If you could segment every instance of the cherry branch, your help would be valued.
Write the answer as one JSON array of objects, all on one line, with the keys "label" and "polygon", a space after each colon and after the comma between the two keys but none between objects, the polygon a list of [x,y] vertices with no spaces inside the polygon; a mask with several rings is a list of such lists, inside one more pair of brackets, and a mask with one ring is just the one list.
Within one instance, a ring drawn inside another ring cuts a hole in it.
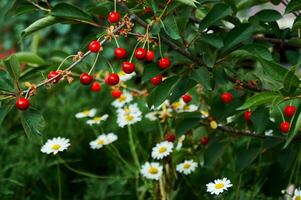
[{"label": "cherry branch", "polygon": [[[84,54],[77,60],[70,65],[70,66],[63,70],[63,72],[71,71],[72,69],[82,62],[85,58],[91,54],[91,51],[89,50]],[[62,75],[60,74],[57,75],[49,79],[46,79],[42,81],[36,85],[35,89],[39,88],[49,83],[50,83],[54,80],[60,76]],[[125,23],[123,22],[117,27],[113,30],[113,33],[115,33],[119,31],[119,30],[125,26]],[[100,43],[102,45],[106,42],[108,41],[109,37],[105,37]],[[32,89],[33,88],[29,88],[29,89],[22,91],[22,94],[26,94],[30,92]],[[130,20],[132,20],[131,16],[129,19]]]},{"label": "cherry branch", "polygon": [[[192,61],[197,64],[205,67],[201,59],[200,59],[194,55],[185,48],[183,48],[179,46],[167,38],[161,35],[160,36],[161,41],[170,47],[175,51],[176,51]],[[236,84],[239,83],[241,87],[243,87],[250,90],[258,92],[264,91],[265,90],[256,85],[248,83],[247,81],[243,81],[235,78],[234,76],[228,76],[228,80]],[[136,22],[145,28],[147,28],[148,24],[143,20],[135,14],[123,3],[120,4],[120,5]],[[210,71],[212,71],[211,67],[207,69]]]}]

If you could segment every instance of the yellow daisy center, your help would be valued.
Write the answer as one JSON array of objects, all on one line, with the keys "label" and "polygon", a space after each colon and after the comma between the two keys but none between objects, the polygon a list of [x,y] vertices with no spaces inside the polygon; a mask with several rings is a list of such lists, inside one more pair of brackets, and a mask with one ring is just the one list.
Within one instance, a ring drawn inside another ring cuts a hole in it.
[{"label": "yellow daisy center", "polygon": [[94,121],[96,122],[101,120],[101,117],[94,117],[93,120]]},{"label": "yellow daisy center", "polygon": [[185,169],[189,169],[191,165],[189,164],[191,163],[184,163],[183,168]]},{"label": "yellow daisy center", "polygon": [[181,104],[179,103],[181,102],[176,102],[172,104],[173,108],[175,109],[179,108]]},{"label": "yellow daisy center", "polygon": [[218,189],[222,189],[224,186],[224,184],[222,183],[217,183],[216,185],[215,183],[215,188]]},{"label": "yellow daisy center", "polygon": [[99,139],[97,142],[98,145],[103,145],[104,144],[104,140],[103,139]]},{"label": "yellow daisy center", "polygon": [[166,152],[167,148],[163,146],[159,148],[159,153],[163,153]]},{"label": "yellow daisy center", "polygon": [[182,108],[185,110],[189,110],[190,106],[189,108],[189,105],[186,105]]},{"label": "yellow daisy center", "polygon": [[121,95],[118,99],[119,102],[122,102],[126,100],[126,96],[125,95]]},{"label": "yellow daisy center", "polygon": [[55,145],[52,145],[51,149],[54,150],[59,150],[61,147],[61,145],[57,144],[53,144]]},{"label": "yellow daisy center", "polygon": [[124,108],[123,111],[128,114],[129,112],[130,114],[130,109],[128,108]]},{"label": "yellow daisy center", "polygon": [[150,167],[148,170],[149,173],[152,174],[157,174],[158,173],[158,169],[155,167]]},{"label": "yellow daisy center", "polygon": [[88,116],[90,114],[90,110],[86,110],[82,112],[83,115]]},{"label": "yellow daisy center", "polygon": [[131,115],[127,115],[126,117],[126,121],[131,121],[135,118]]},{"label": "yellow daisy center", "polygon": [[301,200],[301,196],[297,195],[299,196],[296,196],[295,200]]}]

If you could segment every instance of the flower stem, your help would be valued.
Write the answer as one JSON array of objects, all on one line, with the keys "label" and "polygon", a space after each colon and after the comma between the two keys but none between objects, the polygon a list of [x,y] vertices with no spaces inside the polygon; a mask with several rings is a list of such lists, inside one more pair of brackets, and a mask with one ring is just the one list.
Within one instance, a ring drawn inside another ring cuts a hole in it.
[{"label": "flower stem", "polygon": [[61,184],[61,176],[60,167],[60,163],[58,159],[57,166],[57,174],[58,188],[58,200],[61,200],[62,199]]},{"label": "flower stem", "polygon": [[136,146],[134,142],[133,134],[132,129],[130,125],[128,125],[128,129],[129,143],[130,148],[132,156],[137,167],[140,168],[140,165],[138,157],[136,150]]},{"label": "flower stem", "polygon": [[89,72],[88,71],[89,76],[90,74],[93,70],[97,62],[99,55],[99,53],[97,53],[95,60]]}]

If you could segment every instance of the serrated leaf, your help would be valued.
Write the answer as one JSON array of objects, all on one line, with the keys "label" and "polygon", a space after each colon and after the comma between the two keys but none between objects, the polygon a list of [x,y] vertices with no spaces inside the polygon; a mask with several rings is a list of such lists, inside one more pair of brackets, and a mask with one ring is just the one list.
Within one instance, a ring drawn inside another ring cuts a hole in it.
[{"label": "serrated leaf", "polygon": [[19,79],[20,75],[21,72],[19,63],[17,57],[15,55],[11,55],[11,56],[4,60],[3,63],[6,69],[12,78],[16,81]]},{"label": "serrated leaf", "polygon": [[24,37],[30,35],[30,34],[42,29],[50,26],[59,22],[60,21],[59,18],[52,16],[49,15],[34,22],[32,24],[22,31],[21,36],[22,37]]},{"label": "serrated leaf", "polygon": [[254,27],[250,24],[242,24],[238,26],[237,26],[234,28],[228,33],[227,34],[224,39],[224,47],[223,52],[224,52],[230,49],[236,45],[251,38],[251,36],[254,30]]},{"label": "serrated leaf", "polygon": [[280,19],[281,19],[282,16],[281,15],[278,11],[270,9],[264,9],[266,10],[262,10],[257,13],[251,17],[249,19],[250,22],[255,22],[255,23],[260,21],[265,22],[269,22],[276,21]]},{"label": "serrated leaf", "polygon": [[6,116],[10,111],[13,107],[14,105],[15,104],[11,102],[5,105],[1,105],[0,110],[0,125],[1,125],[3,121]]},{"label": "serrated leaf", "polygon": [[14,91],[14,85],[13,81],[9,75],[6,71],[0,70],[0,90],[6,91],[10,91],[10,92]]},{"label": "serrated leaf", "polygon": [[262,133],[265,129],[268,123],[269,119],[269,111],[266,107],[262,106],[261,106],[256,109],[256,110],[252,112],[251,119],[254,129],[254,131],[258,134]]},{"label": "serrated leaf", "polygon": [[41,57],[34,53],[30,52],[19,52],[15,54],[14,54],[17,58],[19,62],[20,63],[24,63],[33,65],[38,66],[36,65],[41,65],[45,64],[44,58],[43,60]]},{"label": "serrated leaf", "polygon": [[283,83],[284,89],[288,92],[292,92],[292,88],[293,89],[299,88],[298,87],[300,83],[300,80],[298,78],[295,74],[295,70],[293,69],[289,71],[288,71],[285,76],[284,79]]},{"label": "serrated leaf", "polygon": [[286,8],[285,13],[289,13],[300,10],[301,8],[301,1],[299,0],[290,0]]},{"label": "serrated leaf", "polygon": [[26,111],[23,111],[21,117],[21,122],[25,132],[28,135],[33,134],[37,135],[41,135],[41,132],[45,126],[45,121],[41,113],[35,110],[30,110]]},{"label": "serrated leaf", "polygon": [[264,92],[257,94],[247,99],[245,103],[236,110],[244,110],[253,107],[269,103],[271,103],[277,98],[282,98],[280,94],[275,92]]},{"label": "serrated leaf", "polygon": [[171,94],[174,88],[179,80],[179,77],[175,76],[174,76],[165,80],[152,91],[148,98],[148,105],[151,107],[153,105],[156,107],[160,106]]},{"label": "serrated leaf", "polygon": [[265,59],[258,56],[258,59],[262,66],[263,71],[268,75],[272,78],[271,79],[278,81],[283,81],[284,77],[288,71],[287,69],[283,67],[279,64],[273,61],[270,61]]},{"label": "serrated leaf", "polygon": [[197,6],[195,5],[199,2],[195,0],[177,0],[177,1],[190,6],[195,7]]},{"label": "serrated leaf", "polygon": [[192,79],[196,81],[202,85],[206,90],[210,90],[212,89],[211,87],[210,74],[207,68],[203,67],[193,70],[193,72],[190,77]]},{"label": "serrated leaf", "polygon": [[161,20],[163,28],[166,34],[172,38],[172,39],[177,40],[181,38],[177,24],[177,23],[173,15],[167,15],[169,16],[165,18],[163,22]]},{"label": "serrated leaf", "polygon": [[59,3],[54,6],[51,11],[51,15],[55,16],[56,17],[64,18],[65,19],[77,21],[93,25],[94,26],[99,26],[99,25],[95,23],[90,15],[84,11],[77,7],[73,5],[66,3]]},{"label": "serrated leaf", "polygon": [[201,22],[199,25],[199,30],[202,31],[209,27],[223,18],[231,14],[232,12],[232,10],[230,6],[225,4],[216,4],[205,17]]}]

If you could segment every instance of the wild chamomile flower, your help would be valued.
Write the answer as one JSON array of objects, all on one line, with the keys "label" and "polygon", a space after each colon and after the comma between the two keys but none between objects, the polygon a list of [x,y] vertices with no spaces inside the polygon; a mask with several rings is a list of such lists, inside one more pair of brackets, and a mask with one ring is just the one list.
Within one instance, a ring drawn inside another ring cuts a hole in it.
[{"label": "wild chamomile flower", "polygon": [[136,74],[137,73],[133,72],[129,74],[124,73],[126,72],[121,71],[119,72],[118,73],[120,80],[120,81],[124,82],[129,80],[136,76]]},{"label": "wild chamomile flower", "polygon": [[176,168],[177,171],[186,175],[187,175],[193,172],[193,170],[194,172],[198,164],[192,160],[185,160],[184,162],[177,165]]},{"label": "wild chamomile flower", "polygon": [[219,194],[224,192],[224,190],[228,190],[228,188],[232,187],[231,181],[226,178],[222,178],[224,179],[218,179],[214,180],[214,182],[209,183],[205,186],[207,186],[207,192],[208,192],[212,194],[219,195]]},{"label": "wild chamomile flower", "polygon": [[108,144],[108,140],[106,135],[104,134],[99,135],[96,139],[96,140],[91,141],[89,144],[92,149],[99,149],[103,147],[104,145]]},{"label": "wild chamomile flower", "polygon": [[96,110],[94,107],[93,109],[87,110],[85,110],[76,114],[75,117],[78,118],[93,117],[96,115]]},{"label": "wild chamomile flower", "polygon": [[150,112],[146,114],[145,117],[146,118],[151,121],[156,121],[158,119],[157,114],[159,113],[155,112]]},{"label": "wild chamomile flower", "polygon": [[163,158],[169,155],[170,155],[173,150],[173,144],[172,142],[164,141],[163,142],[156,144],[156,146],[152,148],[152,154],[151,152],[152,158],[153,158],[158,160]]},{"label": "wild chamomile flower", "polygon": [[194,112],[198,110],[198,106],[194,104],[186,104],[186,106],[185,104],[180,112]]},{"label": "wild chamomile flower", "polygon": [[138,107],[136,103],[134,104],[132,104],[123,108],[119,108],[117,111],[117,124],[122,128],[127,125],[135,124],[136,122],[141,121],[142,117],[142,113]]},{"label": "wild chamomile flower", "polygon": [[158,180],[159,180],[161,176],[163,171],[163,166],[159,164],[161,163],[155,162],[150,162],[152,163],[147,162],[143,165],[142,166],[140,171],[143,176],[149,179]]},{"label": "wild chamomile flower", "polygon": [[121,108],[122,107],[127,103],[131,102],[133,99],[133,97],[131,93],[126,91],[124,91],[121,96],[112,102],[112,105],[117,108]]},{"label": "wild chamomile flower", "polygon": [[42,146],[41,151],[42,152],[47,154],[51,154],[51,153],[55,155],[56,154],[59,152],[66,150],[70,145],[70,140],[62,137],[58,137],[56,138],[50,139]]},{"label": "wild chamomile flower", "polygon": [[108,119],[109,115],[107,114],[101,116],[97,116],[91,119],[86,121],[87,124],[92,125],[96,124],[100,124],[101,121],[106,121]]},{"label": "wild chamomile flower", "polygon": [[301,192],[300,187],[299,189],[295,189],[294,195],[292,199],[293,200],[301,200]]},{"label": "wild chamomile flower", "polygon": [[111,144],[112,143],[118,139],[118,136],[116,134],[112,133],[108,133],[107,136],[107,144]]}]

